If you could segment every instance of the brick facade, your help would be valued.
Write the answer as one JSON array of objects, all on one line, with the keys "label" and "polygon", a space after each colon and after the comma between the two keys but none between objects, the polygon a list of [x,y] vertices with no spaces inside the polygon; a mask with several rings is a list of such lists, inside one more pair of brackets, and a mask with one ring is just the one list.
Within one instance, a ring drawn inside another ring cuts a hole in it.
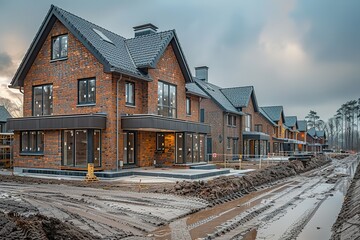
[{"label": "brick facade", "polygon": [[[149,82],[124,75],[104,72],[104,67],[88,50],[61,22],[57,20],[51,30],[24,80],[24,117],[32,116],[32,90],[35,85],[53,84],[53,115],[107,113],[106,128],[101,133],[101,144],[102,170],[112,170],[116,168],[116,96],[117,82],[119,81],[118,101],[119,105],[119,115],[128,114],[158,114],[157,110],[158,94],[157,86],[159,80],[176,85],[177,91],[177,119],[199,122],[199,97],[191,95],[191,115],[186,115],[186,97],[185,80],[172,46],[169,44],[160,58],[155,69],[149,69],[149,74],[153,80]],[[62,145],[62,131],[45,131],[44,142],[44,155],[32,156],[20,154],[20,133],[15,131],[14,161],[16,167],[56,168],[61,169]],[[136,131],[136,154],[138,166],[152,166],[155,159],[164,164],[173,164],[175,157],[175,133],[166,133],[166,145],[164,153],[156,153],[156,132],[146,132]],[[78,106],[78,79],[96,78],[96,103],[91,106]],[[68,34],[68,55],[66,59],[60,60],[51,60],[51,38],[64,34]],[[127,81],[135,83],[135,106],[125,106],[125,85]],[[118,147],[119,149],[118,160],[122,161],[124,148],[123,137],[124,133],[121,129],[121,117],[119,117]]]}]

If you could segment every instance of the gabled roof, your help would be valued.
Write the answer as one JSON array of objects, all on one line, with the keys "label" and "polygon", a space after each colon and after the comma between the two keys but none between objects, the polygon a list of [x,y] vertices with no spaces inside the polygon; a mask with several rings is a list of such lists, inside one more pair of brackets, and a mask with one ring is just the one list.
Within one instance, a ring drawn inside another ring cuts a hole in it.
[{"label": "gabled roof", "polygon": [[297,117],[295,116],[286,116],[285,119],[285,124],[286,126],[291,128],[295,126],[297,128],[298,128],[297,121]]},{"label": "gabled roof", "polygon": [[298,130],[301,132],[306,132],[307,130],[307,122],[304,120],[298,120],[297,122],[298,126]]},{"label": "gabled roof", "polygon": [[283,111],[283,107],[281,106],[267,106],[265,107],[261,107],[264,112],[269,116],[272,121],[277,122],[282,118],[283,122],[285,122],[284,114]]},{"label": "gabled roof", "polygon": [[310,136],[314,138],[315,136],[316,138],[316,132],[315,128],[311,127],[313,128],[310,128],[307,132]]},{"label": "gabled roof", "polygon": [[278,126],[277,125],[267,114],[262,108],[261,106],[259,109],[260,114],[268,121],[274,126]]},{"label": "gabled roof", "polygon": [[4,106],[0,106],[0,122],[7,122],[7,119],[12,117],[5,107]]},{"label": "gabled roof", "polygon": [[190,94],[205,98],[209,98],[209,96],[194,82],[190,83],[186,83],[185,88],[186,86],[186,92]]},{"label": "gabled roof", "polygon": [[236,114],[240,115],[244,115],[243,114],[242,112],[237,110],[232,104],[225,96],[222,92],[220,87],[205,81],[197,79],[198,78],[193,77],[193,79],[203,92],[204,92],[222,109],[227,112]]},{"label": "gabled roof", "polygon": [[316,131],[316,136],[321,137],[319,138],[324,138],[325,136],[325,131],[321,130],[317,130],[319,131]]},{"label": "gabled roof", "polygon": [[[23,81],[26,75],[53,26],[58,19],[103,65],[105,72],[117,72],[141,79],[150,81],[151,77],[142,69],[147,68],[154,68],[168,45],[171,44],[173,48],[186,81],[191,83],[192,77],[174,30],[144,35],[130,39],[127,39],[90,22],[81,18],[58,7],[52,5],[40,28],[23,60],[18,69],[11,83],[12,87],[23,86]],[[104,35],[106,39],[103,39],[99,33]]]},{"label": "gabled roof", "polygon": [[222,87],[221,91],[228,99],[232,104],[235,108],[240,108],[247,107],[249,104],[250,99],[252,99],[255,111],[257,112],[259,111],[257,101],[254,90],[254,86],[246,86],[244,87],[223,88]]}]

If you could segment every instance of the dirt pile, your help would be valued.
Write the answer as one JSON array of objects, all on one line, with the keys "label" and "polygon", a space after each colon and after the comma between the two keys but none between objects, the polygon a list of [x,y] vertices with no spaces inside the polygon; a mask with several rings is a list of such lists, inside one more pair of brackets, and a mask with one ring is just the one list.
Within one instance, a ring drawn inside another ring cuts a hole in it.
[{"label": "dirt pile", "polygon": [[350,186],[345,197],[345,201],[344,202],[340,213],[332,229],[333,230],[333,234],[331,238],[335,240],[340,239],[359,239],[360,237],[359,226],[360,228],[360,204],[359,206],[360,198],[360,165],[359,165],[353,178]]},{"label": "dirt pile", "polygon": [[265,168],[261,170],[255,171],[245,176],[224,176],[213,179],[206,182],[204,181],[199,181],[189,182],[187,181],[177,182],[173,188],[164,189],[164,192],[169,193],[187,196],[193,196],[207,200],[213,203],[219,203],[236,198],[255,190],[255,187],[268,183],[270,183],[280,179],[298,174],[316,168],[325,164],[328,162],[324,156],[319,156],[304,164],[300,161],[293,161],[279,164]]},{"label": "dirt pile", "polygon": [[56,240],[65,239],[73,239],[77,240],[86,239],[99,239],[99,238],[91,234],[68,223],[61,222],[61,221],[55,218],[49,218],[45,216],[39,214],[27,217],[21,216],[15,213],[11,212],[7,214],[0,212],[0,239],[12,239],[41,240],[52,239]]},{"label": "dirt pile", "polygon": [[332,155],[331,158],[339,160],[341,160],[350,156],[349,154],[334,154],[336,155]]}]

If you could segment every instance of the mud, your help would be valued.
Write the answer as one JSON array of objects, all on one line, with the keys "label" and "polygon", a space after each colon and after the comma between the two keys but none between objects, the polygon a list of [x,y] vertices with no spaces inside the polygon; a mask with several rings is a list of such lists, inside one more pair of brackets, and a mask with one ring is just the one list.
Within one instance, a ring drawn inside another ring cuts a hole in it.
[{"label": "mud", "polygon": [[352,239],[360,239],[360,233],[359,228],[360,230],[360,165],[358,165],[353,179],[347,192],[344,203],[336,221],[332,228],[333,232],[331,239],[333,240]]},{"label": "mud", "polygon": [[84,240],[87,239],[91,240],[94,239],[100,239],[91,234],[68,223],[62,222],[56,218],[48,217],[38,214],[27,217],[22,216],[16,213],[12,212],[6,214],[0,211],[0,239],[12,239],[16,240],[21,239],[27,240],[64,239]]},{"label": "mud", "polygon": [[260,170],[252,172],[245,176],[224,176],[212,179],[206,182],[204,181],[195,181],[191,182],[187,181],[177,182],[172,188],[164,188],[164,192],[174,194],[186,196],[192,196],[204,199],[214,204],[219,204],[242,196],[256,190],[256,187],[274,182],[278,180],[282,179],[302,173],[321,166],[329,162],[325,156],[318,156],[320,157],[314,158],[305,164],[300,161],[293,161],[270,166]]}]

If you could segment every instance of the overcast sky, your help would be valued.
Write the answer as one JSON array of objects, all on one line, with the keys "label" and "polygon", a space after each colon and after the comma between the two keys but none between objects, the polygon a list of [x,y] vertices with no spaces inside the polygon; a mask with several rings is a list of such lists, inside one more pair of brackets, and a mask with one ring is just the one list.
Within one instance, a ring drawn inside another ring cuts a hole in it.
[{"label": "overcast sky", "polygon": [[61,0],[50,1],[42,0],[0,0],[0,95],[6,95],[6,86],[10,81],[42,22],[51,4],[55,5],[127,38],[133,36],[133,26],[151,22],[162,31],[175,28],[189,66],[194,74],[194,67],[205,65],[209,67],[209,82],[225,87],[254,85],[259,106],[284,105],[286,115],[295,115],[303,119],[311,109],[317,111],[321,118],[325,120],[332,116],[343,102],[360,98],[360,0],[305,0],[301,1],[289,0],[258,1],[254,0],[243,1],[237,0],[232,1],[222,0],[217,1],[203,0],[133,0],[129,1]]}]

